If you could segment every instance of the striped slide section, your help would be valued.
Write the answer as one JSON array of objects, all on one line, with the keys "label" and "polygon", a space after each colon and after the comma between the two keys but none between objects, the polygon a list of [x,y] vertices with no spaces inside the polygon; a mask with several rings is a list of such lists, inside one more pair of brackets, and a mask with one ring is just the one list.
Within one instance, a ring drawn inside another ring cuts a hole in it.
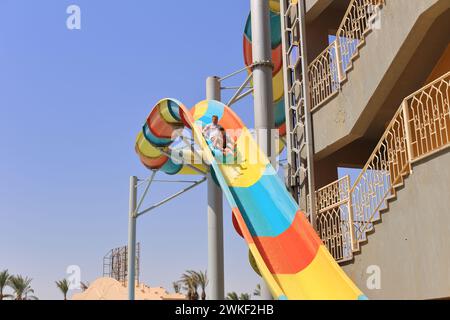
[{"label": "striped slide section", "polygon": [[[173,131],[185,128],[191,129],[195,142],[202,151],[203,164],[198,167],[205,169],[209,166],[232,209],[233,221],[238,232],[242,235],[250,249],[251,258],[257,271],[264,279],[268,285],[274,298],[281,299],[367,299],[345,274],[329,253],[285,187],[267,158],[254,140],[250,132],[235,113],[222,103],[215,101],[202,101],[189,110],[178,101],[171,99],[160,100],[151,112],[137,138],[136,150],[143,164],[151,169],[158,169],[171,174],[176,170],[167,156],[160,153],[158,158],[157,150],[169,150],[164,154],[169,154]],[[215,158],[201,132],[201,127],[211,122],[213,114],[218,116],[220,125],[224,127],[232,140],[240,157],[238,163],[225,163]]]}]

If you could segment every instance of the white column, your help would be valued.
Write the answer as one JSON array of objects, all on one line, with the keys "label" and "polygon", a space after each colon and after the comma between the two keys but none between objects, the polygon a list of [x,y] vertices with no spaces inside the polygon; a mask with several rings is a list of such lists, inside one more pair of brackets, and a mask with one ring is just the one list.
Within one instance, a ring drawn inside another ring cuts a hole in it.
[{"label": "white column", "polygon": [[[272,164],[275,158],[271,153],[271,146],[273,142],[271,140],[271,129],[274,128],[273,101],[272,73],[273,67],[271,59],[270,18],[269,1],[265,0],[251,0],[251,19],[252,35],[253,71],[254,105],[254,112],[255,126],[257,141],[261,149],[271,160]],[[267,300],[272,299],[272,296],[266,284],[262,282],[261,289],[261,298]]]},{"label": "white column", "polygon": [[[209,279],[208,292],[207,298],[210,300],[222,300],[225,298],[224,293],[224,256],[223,233],[223,203],[222,192],[219,186],[214,181],[209,172],[207,183],[208,205],[207,213],[208,219],[208,265],[207,274]],[[217,77],[208,77],[206,83],[206,99],[221,101],[220,82]]]}]

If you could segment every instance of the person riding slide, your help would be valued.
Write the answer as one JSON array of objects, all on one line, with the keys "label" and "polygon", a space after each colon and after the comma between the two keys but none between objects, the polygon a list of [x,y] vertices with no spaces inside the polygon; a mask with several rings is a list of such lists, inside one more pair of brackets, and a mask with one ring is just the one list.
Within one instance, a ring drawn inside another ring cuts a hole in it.
[{"label": "person riding slide", "polygon": [[203,134],[213,154],[220,163],[232,163],[235,159],[235,147],[233,141],[227,134],[224,128],[218,124],[218,116],[213,114],[212,119],[212,123],[207,125],[203,129]]},{"label": "person riding slide", "polygon": [[209,124],[204,127],[202,131],[203,135],[208,141],[208,139],[210,140],[215,136],[219,136],[220,134],[220,128],[222,128],[223,127],[218,124],[218,117],[217,115],[213,115],[212,118],[212,123]]}]

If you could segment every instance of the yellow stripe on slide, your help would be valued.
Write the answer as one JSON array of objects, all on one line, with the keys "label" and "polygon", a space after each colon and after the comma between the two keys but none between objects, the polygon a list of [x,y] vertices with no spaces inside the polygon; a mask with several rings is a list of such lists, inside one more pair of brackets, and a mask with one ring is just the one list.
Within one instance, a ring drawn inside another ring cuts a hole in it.
[{"label": "yellow stripe on slide", "polygon": [[157,158],[161,156],[162,156],[161,152],[147,141],[143,135],[142,131],[140,131],[137,137],[136,141],[136,145],[138,149],[141,153],[143,155],[150,158]]},{"label": "yellow stripe on slide", "polygon": [[275,12],[279,13],[280,11],[280,4],[278,0],[270,0],[269,5],[270,5],[270,9]]},{"label": "yellow stripe on slide", "polygon": [[268,268],[254,243],[250,243],[249,246],[250,251],[252,254],[254,258],[259,271],[260,271],[261,275],[270,289],[272,296],[276,298],[285,295]]},{"label": "yellow stripe on slide", "polygon": [[[199,175],[199,173],[190,167],[185,165],[182,168],[177,174],[186,175]],[[200,170],[205,173],[207,172],[207,169],[203,166],[205,165],[192,164],[192,166]]]},{"label": "yellow stripe on slide", "polygon": [[269,162],[256,143],[247,128],[243,128],[239,137],[236,143],[236,148],[238,155],[238,164],[234,165],[221,165],[220,167],[227,184],[232,187],[249,187],[256,183],[264,173]]},{"label": "yellow stripe on slide", "polygon": [[277,153],[278,155],[282,153],[281,152],[284,150],[285,144],[285,143],[283,139],[280,138],[282,137],[278,137],[278,140],[275,140],[275,144],[276,142],[278,147]]},{"label": "yellow stripe on slide", "polygon": [[193,116],[194,120],[197,120],[203,117],[206,113],[208,109],[209,105],[208,103],[199,103],[195,105],[195,107]]},{"label": "yellow stripe on slide", "polygon": [[329,253],[324,245],[321,245],[314,260],[303,270],[296,274],[288,275],[275,274],[274,277],[277,279],[286,295],[290,299],[333,300],[356,300],[362,293],[342,270]]},{"label": "yellow stripe on slide", "polygon": [[284,93],[284,84],[283,73],[283,69],[281,68],[279,72],[273,77],[273,101],[277,101],[281,99],[283,97]]},{"label": "yellow stripe on slide", "polygon": [[169,110],[168,100],[165,100],[160,103],[159,111],[163,119],[167,122],[173,124],[179,124],[180,122],[172,116]]}]

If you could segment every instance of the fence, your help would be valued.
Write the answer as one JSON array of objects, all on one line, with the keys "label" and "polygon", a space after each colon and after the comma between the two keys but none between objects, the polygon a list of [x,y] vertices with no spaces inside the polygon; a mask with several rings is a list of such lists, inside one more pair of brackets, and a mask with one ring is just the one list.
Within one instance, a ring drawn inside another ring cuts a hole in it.
[{"label": "fence", "polygon": [[380,219],[380,212],[387,207],[387,200],[395,196],[395,189],[403,184],[403,178],[411,173],[412,163],[430,156],[450,146],[450,71],[403,100],[402,104],[397,111],[352,187],[345,187],[349,184],[347,176],[317,191],[316,195],[317,203],[317,230],[323,241],[337,261],[341,262],[351,259],[352,251],[359,251],[359,244],[367,239],[367,232],[371,231],[375,222]]}]

